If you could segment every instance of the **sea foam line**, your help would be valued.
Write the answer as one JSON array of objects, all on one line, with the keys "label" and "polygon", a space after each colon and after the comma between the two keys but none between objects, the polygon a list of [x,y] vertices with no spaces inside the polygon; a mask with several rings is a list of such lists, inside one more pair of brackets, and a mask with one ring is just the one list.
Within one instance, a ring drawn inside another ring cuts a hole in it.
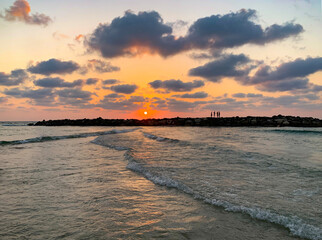
[{"label": "sea foam line", "polygon": [[[126,168],[143,176],[147,179],[156,184],[161,186],[165,186],[169,188],[175,188],[204,202],[215,206],[224,208],[226,211],[246,214],[255,219],[265,221],[276,224],[280,225],[288,229],[292,235],[313,240],[322,240],[322,229],[319,228],[310,224],[305,223],[303,220],[296,216],[286,216],[273,212],[269,210],[265,210],[260,208],[256,208],[248,207],[240,205],[236,205],[229,202],[216,199],[210,199],[203,196],[196,192],[191,188],[182,183],[181,183],[170,178],[168,176],[158,175],[151,172],[145,167],[142,164],[138,163],[132,155],[130,148],[125,148],[123,147],[119,148],[115,146],[105,145],[105,146],[113,148],[113,149],[125,151],[124,156],[128,163]],[[96,144],[104,145],[97,142]]]},{"label": "sea foam line", "polygon": [[71,135],[59,136],[44,136],[33,138],[26,139],[22,140],[4,141],[0,141],[0,146],[3,145],[14,145],[32,143],[61,140],[65,139],[82,138],[104,135],[113,134],[125,133],[134,131],[140,128],[135,128],[133,129],[127,129],[121,130],[115,129],[108,131],[85,133]]},{"label": "sea foam line", "polygon": [[168,138],[164,137],[157,136],[149,133],[143,132],[143,135],[147,138],[161,142],[165,141],[172,142],[179,142],[179,140],[175,139]]},{"label": "sea foam line", "polygon": [[162,176],[156,175],[147,170],[146,168],[133,159],[133,158],[128,150],[125,154],[125,158],[129,161],[127,168],[133,171],[142,175],[147,179],[158,185],[163,186],[170,188],[175,188],[183,192],[193,196],[195,198],[204,201],[204,202],[215,206],[224,208],[226,211],[231,212],[244,213],[255,219],[261,220],[277,224],[283,226],[289,230],[293,235],[314,240],[322,240],[322,229],[306,223],[298,217],[294,216],[287,217],[273,212],[269,210],[265,210],[258,208],[254,208],[243,206],[236,205],[229,202],[216,199],[209,199],[195,192],[194,190],[187,186],[166,176]]}]

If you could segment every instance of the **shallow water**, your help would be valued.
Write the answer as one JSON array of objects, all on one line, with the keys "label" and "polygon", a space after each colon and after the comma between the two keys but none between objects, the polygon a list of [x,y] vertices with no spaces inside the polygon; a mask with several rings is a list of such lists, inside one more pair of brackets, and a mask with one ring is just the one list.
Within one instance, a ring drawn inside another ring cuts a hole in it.
[{"label": "shallow water", "polygon": [[[294,235],[314,239],[321,239],[321,189],[322,184],[321,167],[322,152],[320,146],[322,137],[320,129],[270,128],[213,128],[169,127],[118,128],[102,127],[52,127],[1,126],[0,141],[14,141],[38,138],[40,141],[5,144],[0,145],[0,200],[1,204],[0,239],[153,239],[157,238],[174,239],[291,239]],[[78,136],[74,138],[60,138],[48,140],[47,136]]]}]

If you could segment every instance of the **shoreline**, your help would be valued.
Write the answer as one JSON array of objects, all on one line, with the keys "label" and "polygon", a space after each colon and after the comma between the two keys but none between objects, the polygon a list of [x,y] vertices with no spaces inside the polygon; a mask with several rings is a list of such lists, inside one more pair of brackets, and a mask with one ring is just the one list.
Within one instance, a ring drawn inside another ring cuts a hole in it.
[{"label": "shoreline", "polygon": [[174,118],[152,119],[145,119],[141,120],[135,119],[104,119],[100,117],[95,119],[79,119],[73,120],[69,119],[53,120],[45,120],[34,123],[29,123],[28,126],[194,126],[217,127],[322,127],[322,120],[317,118],[309,117],[275,115],[271,117],[248,116],[246,117],[225,117],[217,118],[213,117],[195,118],[182,118],[178,117]]}]

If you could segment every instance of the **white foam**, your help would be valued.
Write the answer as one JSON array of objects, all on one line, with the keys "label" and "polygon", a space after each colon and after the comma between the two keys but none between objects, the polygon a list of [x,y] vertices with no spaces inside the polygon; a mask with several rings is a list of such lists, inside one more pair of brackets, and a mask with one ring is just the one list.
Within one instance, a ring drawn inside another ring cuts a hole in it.
[{"label": "white foam", "polygon": [[262,220],[280,225],[286,227],[293,235],[314,240],[322,240],[322,229],[306,223],[301,219],[295,216],[287,217],[271,211],[258,208],[254,208],[242,206],[235,205],[226,201],[223,201],[215,199],[209,199],[197,193],[187,186],[170,178],[166,176],[161,176],[155,175],[150,172],[143,166],[134,160],[129,150],[125,154],[126,159],[129,161],[127,168],[135,172],[142,174],[146,178],[154,183],[159,185],[177,189],[191,195],[195,198],[203,201],[209,204],[220,207],[224,208],[226,211],[243,213],[248,215],[255,219]]},{"label": "white foam", "polygon": [[[124,155],[128,161],[127,168],[142,175],[147,179],[158,185],[177,189],[192,196],[196,199],[202,200],[206,203],[223,208],[227,211],[232,212],[236,212],[246,214],[250,216],[255,219],[261,220],[277,224],[289,229],[290,233],[296,236],[309,239],[316,240],[322,240],[322,229],[312,225],[305,223],[303,220],[296,216],[286,216],[276,213],[272,211],[259,208],[255,207],[251,207],[236,205],[229,202],[216,199],[208,199],[184,184],[174,180],[167,176],[161,174],[154,173],[150,171],[143,165],[137,162],[133,157],[130,149],[127,150]],[[150,134],[145,134],[146,137],[150,137]],[[114,145],[113,148],[117,148]]]},{"label": "white foam", "polygon": [[177,142],[180,140],[174,139],[163,137],[157,136],[149,133],[143,132],[143,135],[148,138],[154,140],[161,142],[166,141],[173,142]]}]

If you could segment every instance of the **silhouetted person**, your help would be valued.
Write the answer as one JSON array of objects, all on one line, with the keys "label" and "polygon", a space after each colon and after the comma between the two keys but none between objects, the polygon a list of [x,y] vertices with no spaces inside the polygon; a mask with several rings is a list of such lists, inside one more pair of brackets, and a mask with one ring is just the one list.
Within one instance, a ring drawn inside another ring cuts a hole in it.
[{"label": "silhouetted person", "polygon": [[214,111],[214,119],[216,116],[216,111]]},{"label": "silhouetted person", "polygon": [[211,119],[212,117],[212,111],[211,113]]},{"label": "silhouetted person", "polygon": [[220,111],[217,112],[217,117],[220,118]]}]

